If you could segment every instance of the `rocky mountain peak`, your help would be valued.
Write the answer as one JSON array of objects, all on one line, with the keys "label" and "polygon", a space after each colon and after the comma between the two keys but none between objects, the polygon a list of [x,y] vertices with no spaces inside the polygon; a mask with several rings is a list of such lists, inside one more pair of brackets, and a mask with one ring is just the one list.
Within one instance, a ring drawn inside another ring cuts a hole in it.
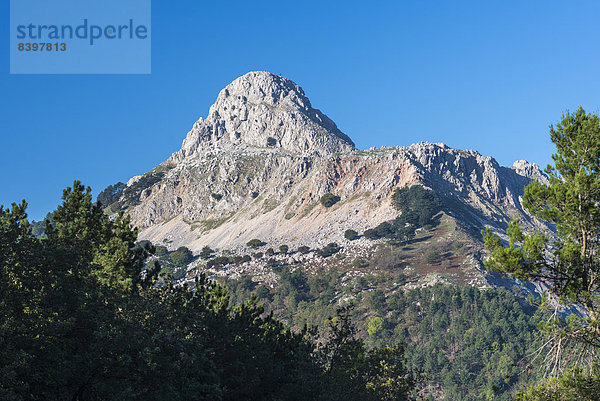
[{"label": "rocky mountain peak", "polygon": [[518,160],[514,162],[512,167],[518,174],[528,178],[533,179],[546,184],[548,183],[548,178],[536,163],[531,163],[525,160]]},{"label": "rocky mountain peak", "polygon": [[259,71],[248,73],[236,79],[220,92],[215,103],[211,106],[207,118],[198,120],[183,142],[182,149],[174,154],[171,159],[178,163],[191,156],[222,151],[238,151],[250,148],[299,154],[327,154],[350,151],[354,149],[353,141],[338,129],[335,123],[319,110],[312,107],[302,88],[289,79],[266,72]]}]

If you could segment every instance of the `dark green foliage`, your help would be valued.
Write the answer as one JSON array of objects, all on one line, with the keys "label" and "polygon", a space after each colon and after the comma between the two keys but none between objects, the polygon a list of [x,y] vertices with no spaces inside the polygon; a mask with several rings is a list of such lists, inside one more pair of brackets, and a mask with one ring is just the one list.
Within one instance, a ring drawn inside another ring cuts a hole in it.
[{"label": "dark green foliage", "polygon": [[[480,291],[473,287],[458,288],[440,285],[427,288],[404,291],[400,290],[388,296],[380,286],[381,278],[371,275],[356,278],[345,286],[352,291],[363,291],[356,294],[357,304],[353,314],[355,322],[363,322],[359,328],[360,337],[367,338],[369,345],[406,344],[407,366],[411,372],[421,373],[426,381],[422,389],[426,394],[435,394],[436,388],[444,393],[447,400],[471,401],[486,399],[511,400],[515,391],[538,379],[543,372],[533,369],[540,364],[532,361],[533,353],[543,344],[536,325],[547,318],[530,306],[522,305],[516,297],[503,290]],[[280,268],[280,287],[271,291],[272,300],[266,305],[299,330],[306,324],[321,323],[331,312],[340,294],[340,275],[334,271],[307,276],[298,269],[291,273],[288,268]],[[396,278],[389,277],[394,282],[407,280],[402,273]]]},{"label": "dark green foliage", "polygon": [[320,202],[323,206],[328,208],[332,206],[340,200],[340,197],[332,194],[331,193],[327,193],[320,198]]},{"label": "dark green foliage", "polygon": [[277,142],[275,138],[271,137],[268,137],[266,143],[268,147],[272,147],[276,145]]},{"label": "dark green foliage", "polygon": [[164,256],[168,254],[168,249],[164,246],[159,245],[155,246],[155,255],[158,256]]},{"label": "dark green foliage", "polygon": [[249,255],[244,255],[242,258],[242,263],[249,262],[251,261],[251,256]]},{"label": "dark green foliage", "polygon": [[[91,192],[76,182],[64,192],[64,202],[55,213],[56,226],[48,232],[48,239],[40,240],[28,235],[24,204],[13,206],[12,211],[0,209],[0,272],[2,277],[11,276],[14,281],[0,283],[0,355],[3,363],[0,372],[0,391],[3,399],[84,400],[116,400],[120,399],[153,400],[200,396],[206,399],[219,399],[221,395],[216,367],[208,356],[202,338],[191,335],[187,341],[182,341],[187,328],[172,321],[166,326],[161,314],[165,307],[155,308],[151,305],[163,290],[149,290],[139,276],[145,255],[143,247],[135,247],[135,232],[128,229],[128,221],[120,218],[112,223],[91,200]],[[195,356],[184,361],[177,356],[182,352]]]},{"label": "dark green foliage", "polygon": [[175,267],[171,265],[166,265],[160,269],[158,276],[166,282],[170,282],[174,280],[178,280],[184,277],[186,272],[185,267]]},{"label": "dark green foliage", "polygon": [[439,255],[437,251],[434,249],[433,249],[426,253],[425,260],[428,264],[433,264],[438,263],[439,259]]},{"label": "dark green foliage", "polygon": [[206,265],[208,269],[212,268],[216,268],[224,266],[232,263],[233,259],[229,257],[225,256],[218,256],[208,261]]},{"label": "dark green foliage", "polygon": [[363,290],[367,288],[369,284],[367,280],[364,276],[359,276],[355,281],[354,287],[359,290]]},{"label": "dark green foliage", "polygon": [[300,252],[302,254],[307,254],[310,250],[311,249],[307,246],[301,246],[298,248],[298,252]]},{"label": "dark green foliage", "polygon": [[222,199],[223,198],[223,194],[211,193],[211,197],[216,200],[218,201]]},{"label": "dark green foliage", "polygon": [[170,253],[170,259],[173,264],[178,267],[183,267],[190,263],[193,259],[193,254],[187,247],[183,246]]},{"label": "dark green foliage", "polygon": [[[0,398],[8,400],[141,400],[355,400],[404,399],[410,388],[401,348],[367,349],[347,328],[349,321],[331,325],[331,333],[317,346],[310,331],[291,332],[258,305],[253,295],[243,304],[232,306],[226,289],[200,275],[192,292],[186,286],[156,285],[155,274],[159,264],[153,263],[144,278],[140,274],[148,253],[145,246],[136,245],[136,232],[129,229],[129,221],[120,216],[113,223],[91,199],[91,191],[76,183],[65,191],[63,204],[54,213],[56,226],[48,230],[48,239],[37,239],[31,235],[25,212],[26,204],[13,205],[12,210],[0,209],[0,277],[11,277],[0,282]],[[287,272],[283,281],[302,298],[308,299],[308,285],[301,272]],[[253,280],[246,278],[236,282],[236,292],[245,293],[254,289]]]},{"label": "dark green foliage", "polygon": [[119,182],[113,185],[110,185],[103,190],[103,191],[99,193],[97,197],[97,201],[104,207],[108,206],[118,201],[123,191],[127,186],[123,182]]},{"label": "dark green foliage", "polygon": [[349,229],[345,231],[344,236],[347,239],[351,241],[359,238],[359,237],[358,233],[355,230]]},{"label": "dark green foliage", "polygon": [[202,259],[206,260],[211,258],[214,251],[209,247],[208,246],[204,246],[201,251],[199,255]]},{"label": "dark green foliage", "polygon": [[279,248],[280,253],[283,254],[287,254],[289,250],[289,249],[288,245],[281,245]]},{"label": "dark green foliage", "polygon": [[276,253],[275,252],[273,248],[269,248],[265,251],[265,255],[268,256],[272,256]]},{"label": "dark green foliage", "polygon": [[392,203],[395,208],[404,214],[408,213],[412,215],[403,219],[407,222],[418,225],[420,227],[433,224],[433,217],[442,210],[443,205],[438,195],[433,191],[418,185],[409,187],[397,188],[392,196]]},{"label": "dark green foliage", "polygon": [[271,299],[271,295],[269,290],[268,287],[263,284],[256,288],[255,293],[260,299],[269,300]]},{"label": "dark green foliage", "polygon": [[306,301],[310,299],[310,289],[306,276],[301,269],[297,269],[292,272],[286,267],[280,267],[277,271],[279,275],[279,286],[275,298],[275,302],[281,306],[286,308],[286,313],[293,313],[300,301]]},{"label": "dark green foliage", "polygon": [[259,259],[263,258],[264,255],[263,252],[255,252],[257,253],[253,253],[252,256],[255,259]]},{"label": "dark green foliage", "polygon": [[386,307],[386,298],[384,292],[378,289],[373,291],[369,295],[368,300],[368,304],[371,309],[380,313],[384,311]]},{"label": "dark green foliage", "polygon": [[393,226],[390,222],[384,222],[375,227],[375,231],[378,237],[382,238],[385,237],[391,237],[394,233],[395,232]]},{"label": "dark green foliage", "polygon": [[508,247],[487,228],[483,233],[486,247],[491,251],[491,256],[486,262],[486,268],[509,274],[520,279],[531,280],[541,279],[550,284],[549,290],[562,302],[577,305],[586,310],[582,317],[573,315],[566,321],[557,315],[544,329],[556,341],[573,340],[578,343],[593,347],[596,356],[600,350],[600,180],[600,118],[594,114],[587,114],[581,107],[574,113],[566,113],[557,125],[550,127],[550,135],[558,152],[552,156],[555,166],[548,166],[546,170],[549,180],[549,186],[534,180],[524,189],[523,206],[536,218],[553,224],[558,229],[554,237],[541,232],[524,233],[516,220],[511,222],[507,230],[509,240]]},{"label": "dark green foliage", "polygon": [[433,383],[441,383],[448,400],[477,400],[481,399],[512,400],[510,391],[520,383],[529,383],[538,377],[533,372],[525,369],[529,355],[541,345],[541,339],[537,333],[537,325],[541,318],[522,306],[512,294],[502,291],[489,291],[481,292],[474,288],[457,289],[438,285],[432,288],[414,290],[403,296],[397,293],[387,300],[387,310],[391,310],[391,316],[385,319],[389,330],[383,337],[390,336],[407,343],[408,367],[425,373]]},{"label": "dark green foliage", "polygon": [[383,238],[387,238],[400,243],[408,241],[414,238],[416,229],[423,227],[430,228],[436,225],[439,219],[436,215],[442,210],[442,203],[438,195],[433,191],[425,189],[421,186],[416,185],[414,186],[396,189],[392,197],[392,203],[396,209],[403,213],[392,221],[380,223],[377,227],[365,231],[365,237],[372,240]]},{"label": "dark green foliage", "polygon": [[102,208],[106,209],[111,213],[139,204],[140,193],[149,188],[161,180],[165,175],[169,168],[160,166],[149,172],[143,175],[129,187],[121,183],[109,186],[98,195],[98,200],[101,204]]},{"label": "dark green foliage", "polygon": [[253,239],[249,241],[245,244],[249,247],[255,249],[265,245],[265,243],[259,239]]},{"label": "dark green foliage", "polygon": [[319,349],[319,355],[323,360],[328,372],[334,379],[334,384],[329,391],[333,399],[356,400],[408,400],[411,390],[414,385],[414,380],[404,361],[404,348],[399,346],[393,347],[388,346],[368,351],[363,341],[356,338],[357,330],[351,321],[352,305],[348,305],[337,309],[336,317],[328,322],[329,332],[324,346]]},{"label": "dark green foliage", "polygon": [[320,257],[326,258],[333,255],[337,253],[341,250],[341,247],[336,243],[329,243],[329,244],[321,249],[318,250],[317,253]]},{"label": "dark green foliage", "polygon": [[240,304],[246,302],[252,298],[252,291],[256,288],[256,284],[249,276],[245,276],[236,280],[230,279],[226,279],[225,283],[225,287],[226,287],[230,296],[230,304],[233,305]]},{"label": "dark green foliage", "polygon": [[381,237],[375,229],[367,229],[364,233],[364,237],[371,240],[376,240],[381,238]]}]

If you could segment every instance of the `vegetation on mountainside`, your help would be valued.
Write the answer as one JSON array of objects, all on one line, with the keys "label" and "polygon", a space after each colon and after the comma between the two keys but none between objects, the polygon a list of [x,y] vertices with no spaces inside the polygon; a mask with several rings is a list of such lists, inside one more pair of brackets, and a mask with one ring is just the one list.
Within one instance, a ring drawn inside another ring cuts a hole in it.
[{"label": "vegetation on mountainside", "polygon": [[349,229],[344,232],[344,237],[348,240],[352,241],[359,238],[359,234],[355,230]]},{"label": "vegetation on mountainside", "polygon": [[26,218],[26,203],[13,204],[11,211],[0,207],[0,311],[0,398],[12,401],[30,399],[59,400],[175,400],[192,399],[215,400],[333,400],[406,400],[414,382],[405,366],[402,346],[369,347],[355,336],[356,331],[350,320],[351,309],[343,308],[326,324],[316,343],[314,330],[291,331],[264,311],[253,296],[244,304],[232,305],[225,288],[200,276],[193,291],[184,286],[158,285],[156,279],[161,263],[152,263],[152,270],[143,270],[145,259],[154,251],[148,243],[135,244],[136,232],[129,229],[129,220],[121,215],[112,222],[98,204],[92,204],[91,190],[76,182],[64,191],[63,204],[53,213],[55,225],[47,230],[47,239],[34,238]]},{"label": "vegetation on mountainside", "polygon": [[[550,126],[550,136],[558,151],[552,156],[555,166],[547,166],[546,173],[549,178],[549,186],[533,181],[526,187],[522,205],[535,217],[556,226],[556,235],[550,236],[542,232],[524,233],[516,220],[511,223],[507,231],[509,242],[507,246],[487,228],[484,232],[485,244],[491,251],[491,256],[486,263],[487,268],[528,280],[543,280],[551,285],[548,290],[552,297],[548,297],[546,305],[557,311],[557,307],[550,304],[550,300],[565,305],[576,304],[584,313],[572,314],[566,319],[558,313],[542,328],[550,338],[556,369],[560,366],[564,346],[570,343],[582,348],[581,352],[589,357],[580,359],[586,370],[571,370],[561,379],[548,381],[522,395],[521,400],[567,399],[565,394],[583,394],[599,386],[598,375],[589,369],[599,362],[600,346],[600,118],[594,114],[588,114],[580,107],[576,112],[564,114],[556,126]],[[578,399],[591,399],[584,396]]]},{"label": "vegetation on mountainside", "polygon": [[322,256],[320,257],[326,258],[333,255],[337,253],[341,250],[341,247],[336,243],[329,243],[329,244],[322,248],[316,251],[317,255]]},{"label": "vegetation on mountainside", "polygon": [[132,206],[138,205],[140,201],[140,196],[142,192],[160,181],[171,168],[161,165],[141,176],[129,186],[120,182],[110,185],[98,194],[97,200],[108,213],[114,213]]},{"label": "vegetation on mountainside", "polygon": [[331,193],[326,193],[320,198],[320,202],[324,207],[328,208],[332,206],[338,202],[341,198],[338,196],[334,195]]},{"label": "vegetation on mountainside", "polygon": [[[424,399],[467,400],[493,399],[498,400],[510,400],[517,389],[533,383],[540,378],[542,372],[534,367],[533,354],[542,343],[536,327],[542,320],[542,315],[510,293],[502,290],[480,291],[472,287],[461,288],[439,284],[433,287],[409,290],[389,291],[403,277],[389,278],[384,274],[360,276],[353,281],[343,283],[338,271],[332,270],[315,275],[306,275],[301,269],[291,270],[287,267],[277,268],[280,284],[273,290],[261,286],[261,298],[267,302],[266,307],[294,327],[300,328],[307,324],[323,325],[340,297],[349,297],[356,306],[352,313],[354,320],[360,322],[358,334],[374,347],[389,344],[405,344],[407,365],[414,374],[419,374],[423,379],[420,388]],[[257,291],[256,283],[247,277],[240,280],[228,280],[223,283],[229,288],[234,302],[242,302],[250,297],[250,291]]]},{"label": "vegetation on mountainside", "polygon": [[256,249],[265,245],[266,243],[259,239],[250,239],[252,240],[248,241],[246,245],[249,247],[253,249]]},{"label": "vegetation on mountainside", "polygon": [[171,261],[175,266],[179,267],[183,267],[190,263],[193,259],[193,255],[191,251],[185,246],[181,246],[176,250],[170,253],[170,257]]},{"label": "vegetation on mountainside", "polygon": [[118,201],[124,189],[128,187],[124,183],[120,182],[113,185],[110,185],[100,192],[97,197],[97,201],[102,205],[106,207]]},{"label": "vegetation on mountainside", "polygon": [[418,185],[396,189],[392,197],[392,205],[402,214],[391,221],[380,223],[376,228],[366,230],[364,234],[366,238],[374,240],[382,238],[386,238],[400,243],[408,241],[415,237],[415,231],[420,228],[432,229],[439,221],[438,213],[442,210],[442,203],[438,195],[433,191]]}]

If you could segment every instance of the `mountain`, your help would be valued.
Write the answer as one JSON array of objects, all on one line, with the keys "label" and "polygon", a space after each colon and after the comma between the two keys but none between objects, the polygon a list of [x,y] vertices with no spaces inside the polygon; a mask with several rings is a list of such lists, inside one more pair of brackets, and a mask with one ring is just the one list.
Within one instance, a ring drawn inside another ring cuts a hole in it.
[{"label": "mountain", "polygon": [[[436,192],[445,206],[440,227],[454,227],[450,232],[436,230],[429,241],[416,242],[416,255],[402,257],[405,266],[423,266],[423,275],[445,270],[424,260],[432,245],[466,243],[460,252],[452,251],[449,266],[458,271],[471,271],[461,280],[485,286],[491,279],[481,268],[481,244],[477,236],[481,228],[488,224],[501,234],[511,218],[518,217],[527,228],[542,227],[523,210],[521,203],[524,188],[531,179],[546,181],[538,166],[521,160],[509,167],[500,166],[493,158],[474,151],[453,149],[443,144],[419,143],[406,147],[388,147],[357,150],[351,139],[340,131],[332,120],[311,105],[303,90],[290,80],[267,72],[250,72],[234,81],[220,92],[206,119],[199,119],[183,141],[182,148],[150,172],[133,178],[118,188],[106,210],[111,213],[124,209],[131,217],[132,223],[140,229],[140,238],[173,250],[184,245],[196,254],[205,246],[238,254],[251,252],[245,244],[255,237],[276,249],[284,243],[294,250],[301,246],[320,247],[333,242],[342,245],[350,258],[360,256],[375,257],[383,241],[372,241],[365,238],[349,242],[343,235],[349,228],[361,233],[399,215],[390,198],[395,189],[419,184]],[[253,272],[256,280],[267,280],[265,261],[257,260],[240,265],[228,273]],[[327,193],[339,197],[339,201],[329,208],[320,203],[321,197]],[[294,261],[310,265],[316,256],[296,255]]]}]

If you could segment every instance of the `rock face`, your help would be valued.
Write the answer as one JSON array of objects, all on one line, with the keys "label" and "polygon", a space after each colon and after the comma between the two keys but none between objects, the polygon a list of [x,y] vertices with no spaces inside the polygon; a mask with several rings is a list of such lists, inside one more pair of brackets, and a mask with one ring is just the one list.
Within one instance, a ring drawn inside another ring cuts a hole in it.
[{"label": "rock face", "polygon": [[178,163],[194,155],[204,155],[248,148],[268,148],[294,154],[327,154],[354,150],[354,143],[339,130],[333,121],[320,111],[312,107],[302,88],[288,79],[266,72],[250,72],[234,81],[219,93],[217,100],[211,107],[207,118],[198,120],[185,139],[181,150],[173,155],[171,161]]},{"label": "rock face", "polygon": [[[350,139],[323,113],[313,108],[301,88],[290,80],[265,72],[251,72],[237,79],[221,91],[207,118],[198,120],[185,139],[182,148],[155,170],[129,181],[128,185],[142,186],[128,211],[134,224],[141,229],[140,238],[173,248],[184,245],[197,252],[204,246],[230,249],[243,246],[250,239],[259,238],[272,244],[320,246],[333,241],[343,241],[344,230],[351,229],[362,232],[396,216],[398,212],[391,207],[391,196],[395,188],[418,184],[433,189],[443,198],[447,213],[476,229],[486,224],[501,230],[514,215],[531,227],[537,224],[522,209],[521,202],[524,186],[532,179],[545,180],[537,166],[520,160],[511,167],[501,167],[492,157],[485,157],[474,151],[452,149],[443,144],[420,143],[406,147],[381,148],[358,151]],[[325,193],[333,193],[342,199],[328,209],[318,202]]]}]

